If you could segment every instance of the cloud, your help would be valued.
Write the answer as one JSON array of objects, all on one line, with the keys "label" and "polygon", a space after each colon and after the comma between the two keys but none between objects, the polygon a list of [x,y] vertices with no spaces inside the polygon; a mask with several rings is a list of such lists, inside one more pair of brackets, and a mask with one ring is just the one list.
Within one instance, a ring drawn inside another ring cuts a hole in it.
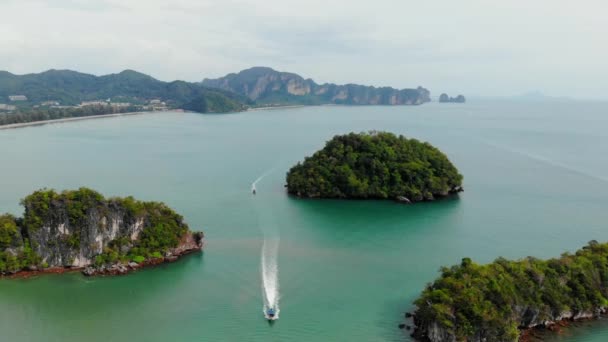
[{"label": "cloud", "polygon": [[607,46],[604,42],[608,24],[602,17],[608,7],[602,1],[588,0],[583,4],[550,0],[494,2],[480,0],[440,1],[382,0],[369,1],[325,0],[222,0],[119,0],[2,0],[0,4],[3,19],[0,23],[0,68],[19,73],[37,72],[51,68],[67,68],[97,74],[116,72],[126,68],[135,69],[165,80],[179,79],[200,80],[205,77],[215,77],[255,65],[266,65],[282,70],[296,72],[320,82],[350,82],[401,87],[425,86],[437,93],[445,91],[481,95],[517,94],[532,89],[539,89],[548,94],[605,98],[604,89],[608,88]]}]

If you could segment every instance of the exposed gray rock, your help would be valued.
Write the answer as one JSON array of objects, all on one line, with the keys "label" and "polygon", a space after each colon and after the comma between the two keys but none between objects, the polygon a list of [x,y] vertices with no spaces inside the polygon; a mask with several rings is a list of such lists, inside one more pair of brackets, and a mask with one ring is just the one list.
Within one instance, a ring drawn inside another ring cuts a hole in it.
[{"label": "exposed gray rock", "polygon": [[270,68],[262,67],[254,67],[235,74],[233,73],[217,79],[206,79],[201,83],[205,86],[231,91],[245,96],[259,103],[273,103],[280,101],[290,104],[333,104],[370,105],[418,105],[430,101],[430,93],[427,89],[420,87],[413,89],[397,89],[389,87],[377,87],[352,84],[343,85],[329,84],[317,84],[313,80],[304,78],[296,74],[284,72],[279,72]]},{"label": "exposed gray rock", "polygon": [[396,199],[397,202],[408,204],[411,204],[411,202],[407,197],[403,196],[398,196]]},{"label": "exposed gray rock", "polygon": [[66,207],[59,204],[52,209],[54,214],[39,228],[29,232],[34,251],[51,267],[84,267],[94,262],[94,257],[102,252],[109,242],[120,236],[126,236],[135,241],[145,226],[144,218],[130,217],[122,207],[110,202],[109,205],[89,210],[85,221],[77,226],[71,226]]}]

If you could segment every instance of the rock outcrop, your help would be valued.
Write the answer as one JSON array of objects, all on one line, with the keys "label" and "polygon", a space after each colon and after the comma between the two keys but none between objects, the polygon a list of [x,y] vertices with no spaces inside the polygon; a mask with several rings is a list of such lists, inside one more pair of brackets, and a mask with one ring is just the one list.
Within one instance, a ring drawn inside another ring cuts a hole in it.
[{"label": "rock outcrop", "polygon": [[[0,273],[14,273],[25,269],[68,268],[86,268],[85,274],[120,274],[155,261],[172,261],[182,255],[202,249],[204,234],[191,232],[182,217],[162,203],[152,202],[141,202],[129,197],[107,199],[92,190],[82,188],[76,191],[57,193],[51,190],[40,190],[25,198],[22,202],[25,207],[24,218],[17,219],[6,215],[2,217],[11,218],[11,244],[0,245]],[[0,236],[2,236],[4,227],[0,227]]]},{"label": "rock outcrop", "polygon": [[511,261],[501,258],[489,264],[478,265],[468,258],[463,258],[460,265],[441,268],[441,276],[428,286],[415,302],[417,308],[414,315],[415,337],[421,340],[434,342],[453,341],[481,342],[486,341],[510,341],[525,340],[531,329],[542,327],[554,331],[572,321],[595,319],[608,313],[608,285],[608,243],[601,244],[596,241],[592,241],[574,254],[564,253],[560,258],[544,260],[530,257],[521,260]]},{"label": "rock outcrop", "polygon": [[456,97],[449,97],[446,93],[442,93],[439,98],[439,102],[442,103],[465,103],[466,101],[465,97],[463,95],[459,95]]},{"label": "rock outcrop", "polygon": [[[593,319],[597,319],[608,314],[608,307],[601,307],[594,310],[584,310],[576,312],[568,310],[558,313],[547,318],[540,319],[540,313],[543,311],[536,308],[524,308],[521,312],[521,321],[520,330],[527,330],[541,328],[551,330],[557,330],[564,322],[581,321]],[[438,321],[424,322],[419,320],[414,316],[415,331],[412,335],[419,340],[423,341],[440,342],[452,342],[461,341],[457,337],[453,330],[441,325]],[[467,337],[466,342],[484,342],[496,340],[496,337],[489,331],[477,330],[473,336]],[[503,341],[519,341],[526,334],[521,334],[512,340],[500,340]]]},{"label": "rock outcrop", "polygon": [[233,73],[219,79],[205,79],[202,83],[205,87],[217,88],[243,95],[259,104],[301,104],[305,105],[326,104],[371,105],[418,105],[430,101],[430,93],[427,89],[420,87],[413,89],[398,89],[387,87],[376,87],[351,84],[344,85],[328,84],[317,84],[313,80],[304,78],[296,74],[276,71],[270,68],[262,67],[254,67],[235,74]]}]

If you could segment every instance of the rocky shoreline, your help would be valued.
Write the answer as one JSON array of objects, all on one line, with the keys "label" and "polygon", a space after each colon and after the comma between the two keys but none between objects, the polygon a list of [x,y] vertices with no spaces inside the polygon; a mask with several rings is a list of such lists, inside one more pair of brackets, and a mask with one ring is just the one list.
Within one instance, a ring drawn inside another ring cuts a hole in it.
[{"label": "rocky shoreline", "polygon": [[185,256],[201,252],[204,244],[204,237],[202,233],[194,233],[191,240],[187,244],[183,244],[173,250],[168,252],[162,258],[150,258],[138,263],[132,261],[124,263],[116,263],[97,266],[92,265],[83,267],[55,267],[41,268],[33,267],[12,273],[0,274],[0,278],[21,279],[25,279],[46,274],[59,274],[79,272],[86,276],[108,276],[125,275],[143,268],[147,268],[174,262]]},{"label": "rocky shoreline", "polygon": [[178,247],[169,251],[161,258],[149,258],[140,263],[133,262],[108,264],[97,266],[92,265],[85,267],[82,271],[83,275],[88,276],[105,276],[124,275],[143,268],[174,262],[186,255],[202,251],[202,249],[204,242],[204,237],[202,233],[194,233],[186,236]]},{"label": "rocky shoreline", "polygon": [[[576,314],[570,311],[562,313],[551,320],[535,322],[533,321],[526,325],[518,328],[520,332],[518,342],[531,342],[540,340],[544,337],[538,335],[544,332],[559,333],[568,328],[574,323],[596,320],[602,317],[608,316],[608,307],[601,307],[593,312],[589,311],[582,311]],[[398,325],[400,329],[413,330],[413,332],[409,335],[419,341],[442,342],[457,342],[456,338],[452,334],[445,330],[440,328],[439,324],[433,324],[425,326],[419,326],[420,322],[417,322],[415,315],[407,311],[405,314],[406,321]],[[481,336],[474,336],[476,337],[468,342],[479,342],[486,341],[487,337]]]},{"label": "rocky shoreline", "polygon": [[397,196],[394,200],[399,203],[407,204],[411,204],[419,202],[428,202],[433,201],[451,196],[459,194],[460,192],[464,192],[464,188],[462,186],[458,186],[453,188],[448,191],[436,194],[430,194],[430,196],[424,197],[421,195],[418,197],[413,198],[409,198],[404,196]]}]

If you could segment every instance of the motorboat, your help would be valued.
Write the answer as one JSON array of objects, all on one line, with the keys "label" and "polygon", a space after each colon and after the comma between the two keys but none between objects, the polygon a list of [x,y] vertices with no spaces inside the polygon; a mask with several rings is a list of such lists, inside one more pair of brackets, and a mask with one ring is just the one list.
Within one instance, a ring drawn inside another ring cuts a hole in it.
[{"label": "motorboat", "polygon": [[271,320],[275,318],[276,312],[274,308],[269,308],[266,312],[267,317]]}]

